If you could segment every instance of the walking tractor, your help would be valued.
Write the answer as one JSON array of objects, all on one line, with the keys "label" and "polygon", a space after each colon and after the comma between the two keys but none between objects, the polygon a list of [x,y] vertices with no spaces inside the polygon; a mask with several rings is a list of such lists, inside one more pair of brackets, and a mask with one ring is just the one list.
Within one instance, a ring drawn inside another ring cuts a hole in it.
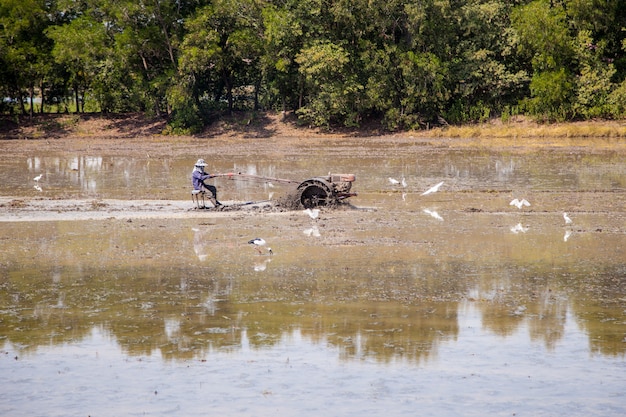
[{"label": "walking tractor", "polygon": [[324,176],[313,177],[301,182],[287,179],[277,178],[241,173],[230,173],[213,174],[213,177],[225,177],[231,179],[237,178],[267,182],[283,183],[297,185],[296,190],[296,197],[300,204],[305,208],[310,208],[322,206],[331,206],[347,198],[355,196],[358,194],[350,192],[352,185],[356,178],[354,174],[334,174],[330,173]]}]

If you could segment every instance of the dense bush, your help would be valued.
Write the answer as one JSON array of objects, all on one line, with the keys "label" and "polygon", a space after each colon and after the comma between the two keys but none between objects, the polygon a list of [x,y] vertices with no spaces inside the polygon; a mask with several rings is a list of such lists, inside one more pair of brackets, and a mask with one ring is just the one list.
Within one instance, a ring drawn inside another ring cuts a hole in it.
[{"label": "dense bush", "polygon": [[170,132],[195,132],[225,111],[266,109],[295,111],[302,124],[357,126],[367,119],[377,117],[388,130],[428,127],[434,124],[479,122],[499,116],[505,119],[520,112],[543,120],[560,120],[625,117],[626,59],[624,52],[626,12],[620,1],[564,0],[424,0],[346,1],[336,0],[221,0],[203,1],[88,0],[82,1],[0,0],[0,76],[1,112],[23,114],[35,111],[96,111],[116,113],[135,111],[170,115]]}]

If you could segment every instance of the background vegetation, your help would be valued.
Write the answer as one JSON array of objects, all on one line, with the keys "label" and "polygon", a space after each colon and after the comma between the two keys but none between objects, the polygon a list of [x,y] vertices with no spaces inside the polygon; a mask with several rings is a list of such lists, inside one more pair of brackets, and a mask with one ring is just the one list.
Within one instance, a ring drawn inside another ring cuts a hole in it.
[{"label": "background vegetation", "polygon": [[597,118],[617,119],[626,116],[626,6],[623,0],[261,0],[0,0],[0,112],[26,115],[35,112],[141,112],[169,116],[169,129],[178,132],[193,132],[223,114],[237,109],[295,111],[302,123],[318,126],[340,125],[357,126],[367,120],[380,120],[388,130],[425,127],[432,124],[463,123],[523,114],[548,122]]}]

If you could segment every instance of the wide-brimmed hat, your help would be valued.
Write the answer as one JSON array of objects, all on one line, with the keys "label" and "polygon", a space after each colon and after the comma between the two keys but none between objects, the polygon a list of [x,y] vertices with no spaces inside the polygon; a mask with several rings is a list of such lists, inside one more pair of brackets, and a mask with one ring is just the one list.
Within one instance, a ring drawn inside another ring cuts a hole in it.
[{"label": "wide-brimmed hat", "polygon": [[204,160],[205,159],[198,159],[196,163],[195,162],[195,166],[202,167],[208,166],[207,165]]}]

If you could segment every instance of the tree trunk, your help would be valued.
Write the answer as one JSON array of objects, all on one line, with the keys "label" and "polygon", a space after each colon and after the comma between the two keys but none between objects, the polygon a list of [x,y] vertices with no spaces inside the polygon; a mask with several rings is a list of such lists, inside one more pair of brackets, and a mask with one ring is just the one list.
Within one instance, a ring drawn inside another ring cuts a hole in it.
[{"label": "tree trunk", "polygon": [[45,90],[44,92],[44,81],[42,80],[40,84],[41,97],[41,101],[40,114],[43,114],[44,112]]},{"label": "tree trunk", "polygon": [[167,28],[166,24],[162,16],[160,8],[160,1],[156,0],[156,16],[161,26],[161,29],[164,35],[169,55],[170,60],[173,65],[176,65],[176,61],[174,55],[173,49]]},{"label": "tree trunk", "polygon": [[223,80],[225,84],[227,94],[228,110],[228,114],[230,115],[232,114],[233,106],[233,96],[232,89],[233,91],[232,83],[230,78],[230,74],[226,71],[224,71],[223,76]]},{"label": "tree trunk", "polygon": [[232,88],[229,84],[227,87],[227,91],[228,109],[228,114],[230,115],[232,114],[233,106],[233,99]]},{"label": "tree trunk", "polygon": [[79,93],[77,84],[74,88],[75,96],[76,108],[76,112],[77,114],[80,113],[79,100]]},{"label": "tree trunk", "polygon": [[31,85],[29,88],[29,96],[30,106],[29,115],[31,119],[34,115],[34,107],[33,109],[34,101],[34,87]]},{"label": "tree trunk", "polygon": [[259,94],[259,90],[261,85],[261,81],[262,81],[261,77],[258,77],[256,84],[255,82],[254,97],[254,107],[253,105],[254,111],[257,111],[259,108],[259,98],[258,100]]},{"label": "tree trunk", "polygon": [[23,116],[26,116],[27,114],[25,107],[25,104],[22,96],[20,92],[18,100],[20,104],[21,112]]}]

